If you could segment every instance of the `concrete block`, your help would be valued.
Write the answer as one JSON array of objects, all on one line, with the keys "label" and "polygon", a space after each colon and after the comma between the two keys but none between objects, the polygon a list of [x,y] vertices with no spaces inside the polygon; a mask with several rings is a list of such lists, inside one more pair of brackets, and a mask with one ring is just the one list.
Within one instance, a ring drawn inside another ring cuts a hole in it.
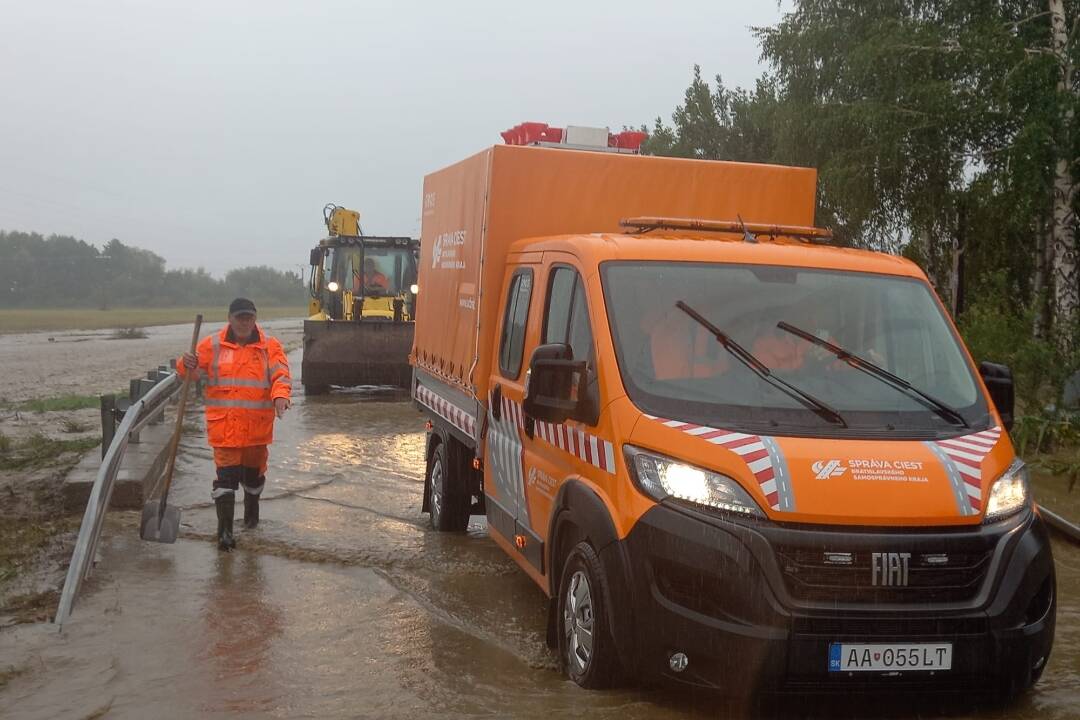
[{"label": "concrete block", "polygon": [[[114,484],[110,507],[114,509],[141,509],[146,500],[150,499],[163,475],[168,446],[174,427],[171,423],[145,426],[141,432],[141,443],[129,443]],[[62,489],[62,494],[65,510],[70,513],[80,513],[84,511],[101,464],[101,452],[100,448],[87,454],[65,478]]]}]

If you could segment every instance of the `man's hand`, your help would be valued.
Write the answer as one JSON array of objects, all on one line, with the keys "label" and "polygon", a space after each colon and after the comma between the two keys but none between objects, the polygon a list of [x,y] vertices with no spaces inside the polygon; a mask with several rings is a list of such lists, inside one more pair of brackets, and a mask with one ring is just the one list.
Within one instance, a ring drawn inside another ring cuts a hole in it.
[{"label": "man's hand", "polygon": [[287,410],[291,407],[291,401],[287,398],[276,398],[274,401],[274,406],[277,418],[282,418]]},{"label": "man's hand", "polygon": [[195,370],[198,366],[198,356],[189,352],[185,352],[182,357],[184,366],[189,370]]}]

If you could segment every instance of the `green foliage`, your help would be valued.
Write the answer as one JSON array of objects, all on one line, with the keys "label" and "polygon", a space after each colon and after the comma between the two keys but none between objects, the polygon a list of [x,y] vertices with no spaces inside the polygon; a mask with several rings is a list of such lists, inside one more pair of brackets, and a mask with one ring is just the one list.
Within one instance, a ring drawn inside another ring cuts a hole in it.
[{"label": "green foliage", "polygon": [[36,412],[66,411],[100,407],[99,397],[95,395],[85,395],[67,394],[54,397],[31,400],[16,404],[14,408],[18,410]]},{"label": "green foliage", "polygon": [[1015,301],[1018,293],[1008,281],[1005,271],[997,271],[989,276],[972,294],[976,298],[968,306],[958,320],[959,327],[970,352],[977,362],[986,360],[1008,365],[1013,372],[1019,413],[1039,414],[1045,406],[1057,404],[1066,377],[1075,369],[1076,359],[1063,357],[1054,342],[1034,337],[1033,331],[1036,315],[1034,308]]},{"label": "green foliage", "polygon": [[[670,127],[658,118],[643,151],[656,154],[801,165],[819,169],[817,224],[830,227],[841,243],[904,254],[919,262],[939,287],[950,287],[954,246],[962,248],[968,278],[1003,269],[1020,302],[1046,316],[1045,297],[1036,281],[1039,239],[1047,235],[1056,159],[1080,157],[1080,123],[1065,123],[1067,107],[1080,114],[1080,71],[1073,74],[1073,87],[1058,93],[1059,65],[1046,51],[1050,33],[1046,1],[933,0],[915,3],[886,0],[798,0],[775,26],[755,29],[771,71],[757,81],[754,91],[725,88],[718,77],[712,91],[696,66],[682,104],[675,109]],[[1080,66],[1080,27],[1077,23],[1070,51]],[[1080,15],[1080,1],[1066,0],[1065,16],[1072,19]],[[1072,163],[1073,177],[1080,177],[1080,163]]]},{"label": "green foliage", "polygon": [[263,266],[233,270],[222,280],[215,279],[204,268],[167,270],[164,259],[150,251],[126,245],[113,238],[100,251],[92,245],[71,237],[0,231],[0,308],[91,307],[106,309],[110,307],[159,307],[225,305],[235,297],[245,295],[265,306],[304,304],[305,290],[300,275]]}]

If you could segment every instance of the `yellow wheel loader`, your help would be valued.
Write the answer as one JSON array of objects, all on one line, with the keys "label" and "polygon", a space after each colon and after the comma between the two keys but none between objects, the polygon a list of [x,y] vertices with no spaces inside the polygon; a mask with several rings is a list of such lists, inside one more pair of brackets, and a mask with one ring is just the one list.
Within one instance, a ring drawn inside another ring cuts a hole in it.
[{"label": "yellow wheel loader", "polygon": [[410,386],[411,372],[408,357],[412,345],[418,288],[416,284],[419,240],[407,237],[364,236],[359,223],[360,213],[330,204],[324,208],[324,219],[329,235],[310,251],[309,317],[304,324],[304,349],[301,373],[306,395],[325,393],[331,386],[381,385]]}]

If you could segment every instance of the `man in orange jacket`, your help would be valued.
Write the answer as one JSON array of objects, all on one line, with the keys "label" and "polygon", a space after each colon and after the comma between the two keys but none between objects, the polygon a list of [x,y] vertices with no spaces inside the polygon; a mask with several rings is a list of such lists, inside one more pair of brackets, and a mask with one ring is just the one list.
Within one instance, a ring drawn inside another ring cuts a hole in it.
[{"label": "man in orange jacket", "polygon": [[217,509],[218,525],[217,535],[219,550],[230,551],[236,544],[233,535],[233,519],[236,491],[242,485],[244,489],[244,525],[253,529],[259,521],[259,496],[264,486],[268,459],[268,445],[272,443],[275,416],[280,419],[290,406],[291,380],[287,359],[279,341],[267,335],[256,323],[256,309],[253,302],[245,298],[236,298],[229,307],[228,324],[219,332],[203,338],[195,354],[185,353],[177,365],[180,376],[197,369],[206,376],[205,409],[209,443],[213,449],[216,471],[212,494]]}]

